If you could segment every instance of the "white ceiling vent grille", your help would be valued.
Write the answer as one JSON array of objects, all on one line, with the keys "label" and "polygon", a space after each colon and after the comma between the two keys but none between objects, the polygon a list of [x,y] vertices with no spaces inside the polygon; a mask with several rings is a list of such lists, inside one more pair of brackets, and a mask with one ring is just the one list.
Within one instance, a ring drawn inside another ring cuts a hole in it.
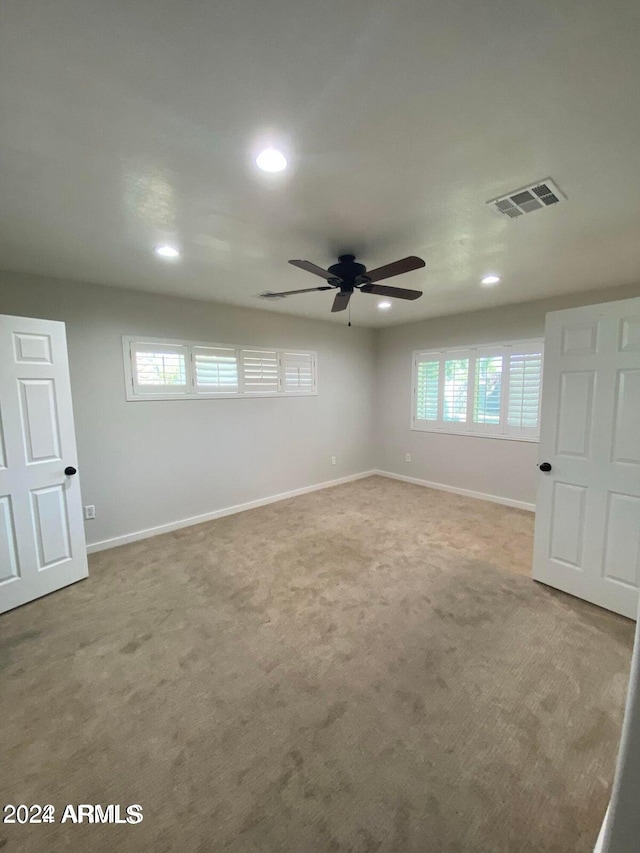
[{"label": "white ceiling vent grille", "polygon": [[564,199],[566,200],[566,196],[551,178],[547,178],[494,199],[488,201],[487,204],[494,206],[498,212],[510,218],[514,219],[520,216],[558,203]]}]

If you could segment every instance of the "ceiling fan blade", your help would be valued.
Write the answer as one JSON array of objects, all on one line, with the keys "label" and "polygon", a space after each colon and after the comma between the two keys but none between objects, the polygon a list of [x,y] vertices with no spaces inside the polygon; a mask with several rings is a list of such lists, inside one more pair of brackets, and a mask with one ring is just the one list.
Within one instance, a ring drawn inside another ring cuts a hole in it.
[{"label": "ceiling fan blade", "polygon": [[292,295],[307,292],[334,290],[336,286],[330,285],[313,288],[309,288],[283,292],[270,292],[268,291],[258,295],[262,298],[281,298]]},{"label": "ceiling fan blade", "polygon": [[351,295],[351,291],[340,291],[336,295],[331,309],[332,313],[342,311],[346,309],[349,303]]},{"label": "ceiling fan blade", "polygon": [[368,272],[364,275],[369,281],[374,282],[401,274],[420,268],[425,267],[425,261],[415,256],[410,256],[405,258],[378,268]]},{"label": "ceiling fan blade", "polygon": [[422,291],[418,291],[407,289],[374,284],[365,284],[360,287],[360,292],[368,293],[376,295],[392,297],[407,300],[415,300],[422,296]]},{"label": "ceiling fan blade", "polygon": [[289,260],[289,263],[299,268],[324,278],[329,281],[339,280],[339,278],[328,271],[308,261],[295,259],[293,260]]}]

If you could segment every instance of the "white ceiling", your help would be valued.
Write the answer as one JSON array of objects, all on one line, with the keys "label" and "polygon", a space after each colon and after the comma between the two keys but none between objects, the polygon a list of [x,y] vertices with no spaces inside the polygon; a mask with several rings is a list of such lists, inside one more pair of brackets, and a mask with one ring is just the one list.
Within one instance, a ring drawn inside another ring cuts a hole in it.
[{"label": "white ceiling", "polygon": [[[210,0],[4,0],[0,14],[0,268],[226,302],[342,322],[346,315],[330,315],[331,293],[312,293],[269,304],[254,298],[261,291],[315,286],[323,282],[286,264],[288,258],[304,258],[327,267],[340,251],[352,250],[370,269],[411,253],[424,257],[428,267],[387,282],[424,291],[422,299],[380,313],[374,296],[356,294],[352,300],[352,323],[375,326],[640,280],[640,4],[635,0],[459,0],[449,3],[420,0]],[[485,206],[486,200],[551,174],[570,199],[566,203],[510,221]],[[286,148],[293,166],[282,176],[265,176],[251,161],[267,140]],[[161,241],[181,246],[179,262],[160,261],[151,250]],[[485,272],[499,272],[504,281],[491,289],[478,285]]]}]

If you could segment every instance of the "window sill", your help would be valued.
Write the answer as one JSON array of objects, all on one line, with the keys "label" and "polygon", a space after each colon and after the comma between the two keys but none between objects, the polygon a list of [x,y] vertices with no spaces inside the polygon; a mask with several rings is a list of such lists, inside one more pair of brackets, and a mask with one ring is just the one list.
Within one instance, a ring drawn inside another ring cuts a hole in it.
[{"label": "window sill", "polygon": [[318,392],[297,392],[290,391],[286,392],[263,392],[236,394],[182,394],[134,395],[131,393],[127,394],[126,399],[129,402],[136,402],[190,400],[251,399],[260,398],[269,398],[280,399],[294,397],[314,397],[318,396]]},{"label": "window sill", "polygon": [[482,433],[450,429],[446,429],[426,428],[413,425],[409,429],[419,432],[461,436],[485,439],[492,439],[514,441],[530,443],[539,443],[539,437],[527,436],[519,436],[494,433]]}]

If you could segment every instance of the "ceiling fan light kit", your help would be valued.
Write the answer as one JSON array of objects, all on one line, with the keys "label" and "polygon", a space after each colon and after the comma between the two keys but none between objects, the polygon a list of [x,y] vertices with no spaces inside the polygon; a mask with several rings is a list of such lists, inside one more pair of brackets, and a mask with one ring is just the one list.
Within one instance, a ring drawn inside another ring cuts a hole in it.
[{"label": "ceiling fan light kit", "polygon": [[347,310],[353,291],[406,300],[415,300],[422,296],[422,291],[413,290],[376,284],[379,281],[424,267],[426,263],[420,257],[410,256],[370,271],[362,264],[357,262],[354,255],[346,254],[340,256],[337,263],[325,269],[305,260],[292,259],[289,263],[301,269],[323,278],[327,281],[327,285],[311,288],[282,292],[263,292],[259,297],[267,299],[279,299],[302,293],[332,290],[337,290],[331,310],[333,313]]}]

